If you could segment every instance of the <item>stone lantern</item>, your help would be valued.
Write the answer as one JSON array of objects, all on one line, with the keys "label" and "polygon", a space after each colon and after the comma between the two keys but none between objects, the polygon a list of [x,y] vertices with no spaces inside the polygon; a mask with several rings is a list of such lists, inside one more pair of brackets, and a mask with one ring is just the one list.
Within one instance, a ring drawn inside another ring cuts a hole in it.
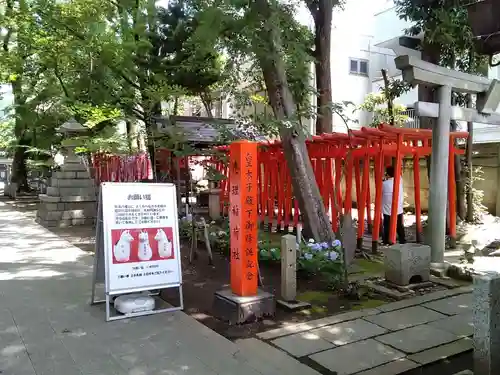
[{"label": "stone lantern", "polygon": [[97,189],[94,182],[91,177],[87,168],[75,153],[75,149],[80,143],[70,138],[87,134],[88,129],[79,123],[74,119],[70,119],[58,128],[58,131],[64,135],[63,146],[66,156],[64,162],[60,170],[53,173],[50,185],[47,189],[47,193],[39,195],[40,202],[37,213],[37,222],[48,227],[65,227],[75,225],[86,225],[94,223],[96,215],[96,201]]},{"label": "stone lantern", "polygon": [[57,131],[63,135],[63,147],[65,151],[66,155],[67,161],[79,161],[78,157],[75,153],[75,148],[79,146],[79,143],[71,138],[78,136],[84,135],[88,133],[88,129],[73,118],[62,124],[57,130]]},{"label": "stone lantern", "polygon": [[481,54],[486,55],[490,57],[490,65],[494,66],[499,64],[492,64],[492,56],[500,52],[500,0],[478,0],[467,6],[467,8],[469,21],[475,41],[476,51]]}]

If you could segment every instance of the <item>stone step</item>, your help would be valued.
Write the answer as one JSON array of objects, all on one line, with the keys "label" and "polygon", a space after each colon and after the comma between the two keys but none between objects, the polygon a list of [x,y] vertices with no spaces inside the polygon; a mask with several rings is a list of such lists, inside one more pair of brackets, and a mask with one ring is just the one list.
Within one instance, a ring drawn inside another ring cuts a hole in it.
[{"label": "stone step", "polygon": [[58,171],[53,173],[53,178],[62,179],[90,179],[90,175],[88,171],[79,171],[81,172],[73,171]]},{"label": "stone step", "polygon": [[51,186],[54,187],[69,187],[82,188],[93,187],[95,186],[95,182],[89,178],[79,178],[81,179],[74,178],[66,179],[56,178],[52,178],[51,181]]},{"label": "stone step", "polygon": [[64,163],[61,167],[60,171],[63,172],[87,172],[87,170],[86,166],[80,163]]},{"label": "stone step", "polygon": [[36,222],[41,225],[48,228],[64,228],[72,226],[85,225],[94,225],[96,220],[92,218],[78,219],[53,220],[45,220],[37,216]]},{"label": "stone step", "polygon": [[320,375],[318,372],[298,361],[284,352],[266,343],[255,338],[236,340],[236,345],[241,349],[234,356],[238,358],[245,359],[249,365],[259,372],[264,375],[276,375],[280,374],[295,375]]},{"label": "stone step", "polygon": [[96,209],[95,207],[91,209],[64,210],[60,210],[62,211],[57,210],[51,211],[50,210],[38,209],[37,216],[44,220],[58,220],[77,219],[94,218],[96,215]]},{"label": "stone step", "polygon": [[59,187],[49,186],[46,193],[49,196],[57,196],[61,197],[74,196],[96,196],[98,190],[95,186],[93,187]]},{"label": "stone step", "polygon": [[38,206],[38,210],[44,211],[54,211],[77,210],[96,210],[97,205],[96,202],[82,201],[84,202],[59,202],[55,203],[49,202],[40,202]]},{"label": "stone step", "polygon": [[96,202],[97,200],[97,196],[95,195],[74,195],[61,197],[59,196],[50,196],[46,194],[40,194],[39,197],[40,202],[55,203],[62,202],[62,203],[85,202]]}]

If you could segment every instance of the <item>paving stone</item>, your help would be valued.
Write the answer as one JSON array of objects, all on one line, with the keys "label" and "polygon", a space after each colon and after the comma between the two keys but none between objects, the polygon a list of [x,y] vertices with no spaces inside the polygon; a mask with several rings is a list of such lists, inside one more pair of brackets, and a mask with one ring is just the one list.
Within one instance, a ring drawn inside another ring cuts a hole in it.
[{"label": "paving stone", "polygon": [[336,348],[312,355],[309,358],[338,375],[348,375],[353,374],[379,366],[386,363],[391,362],[404,357],[404,353],[383,344],[372,339],[369,339]]},{"label": "paving stone", "polygon": [[459,336],[472,336],[473,334],[474,328],[472,320],[472,312],[467,314],[462,314],[449,317],[432,322],[428,323],[429,325],[434,327],[440,329],[453,333]]},{"label": "paving stone", "polygon": [[270,366],[274,367],[276,373],[291,375],[320,375],[318,372],[307,366],[299,362],[294,358],[289,356],[284,352],[271,346],[264,342],[254,338],[235,341],[236,343],[242,350],[235,355],[237,357],[242,356],[247,359],[249,364],[262,374],[266,374]]},{"label": "paving stone", "polygon": [[301,357],[336,347],[331,342],[327,341],[318,335],[310,331],[311,332],[305,332],[279,338],[271,342],[273,344],[288,352],[296,357]]},{"label": "paving stone", "polygon": [[398,310],[364,318],[366,320],[373,323],[390,330],[399,330],[426,323],[446,317],[445,315],[436,312],[419,306],[415,306],[401,310]]},{"label": "paving stone", "polygon": [[401,309],[422,304],[424,303],[449,297],[462,294],[471,293],[472,291],[472,286],[465,286],[459,288],[440,291],[435,292],[415,297],[409,299],[378,306],[377,309],[383,312],[387,312]]},{"label": "paving stone", "polygon": [[423,305],[425,307],[439,312],[448,315],[453,315],[467,313],[472,312],[471,308],[472,304],[472,294],[466,294],[464,295],[460,295],[449,298],[444,299],[431,302]]},{"label": "paving stone", "polygon": [[404,358],[402,358],[395,361],[358,373],[355,375],[397,375],[420,366],[418,363],[409,360]]},{"label": "paving stone", "polygon": [[310,321],[306,323],[294,324],[287,325],[283,327],[274,329],[261,333],[257,334],[257,337],[264,340],[268,340],[287,335],[290,335],[295,333],[307,331],[317,328],[352,320],[371,315],[379,314],[381,312],[377,309],[366,309],[348,312]]},{"label": "paving stone", "polygon": [[376,337],[379,342],[389,345],[399,350],[409,353],[415,353],[454,341],[458,340],[459,337],[449,332],[437,329],[428,325],[420,325],[414,327]]},{"label": "paving stone", "polygon": [[386,333],[387,330],[379,326],[361,319],[350,321],[329,326],[324,327],[311,331],[311,332],[316,334],[338,346],[348,344],[357,341],[363,340]]},{"label": "paving stone", "polygon": [[459,354],[473,349],[473,343],[471,339],[466,338],[451,343],[440,346],[430,349],[408,356],[408,360],[409,359],[422,365],[429,364],[451,356]]}]

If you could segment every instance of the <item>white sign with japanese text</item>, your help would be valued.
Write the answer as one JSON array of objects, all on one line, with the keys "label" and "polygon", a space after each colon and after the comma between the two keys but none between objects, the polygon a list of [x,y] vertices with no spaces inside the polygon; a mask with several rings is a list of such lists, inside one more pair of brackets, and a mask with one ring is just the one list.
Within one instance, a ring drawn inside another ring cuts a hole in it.
[{"label": "white sign with japanese text", "polygon": [[104,245],[104,253],[106,269],[106,293],[111,294],[119,294],[180,286],[182,281],[180,249],[179,241],[177,203],[175,185],[171,184],[125,183],[115,183],[105,182],[101,187]]}]

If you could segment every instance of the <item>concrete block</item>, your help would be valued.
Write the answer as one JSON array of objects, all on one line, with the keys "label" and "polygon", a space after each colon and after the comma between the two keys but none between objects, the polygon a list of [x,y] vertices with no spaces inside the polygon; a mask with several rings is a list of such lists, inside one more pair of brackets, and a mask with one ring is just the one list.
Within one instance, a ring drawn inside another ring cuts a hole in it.
[{"label": "concrete block", "polygon": [[415,306],[406,309],[393,311],[363,318],[366,320],[373,323],[390,330],[399,330],[422,324],[445,318],[447,316],[420,306]]},{"label": "concrete block", "polygon": [[474,375],[495,375],[500,374],[500,358],[498,354],[500,350],[500,331],[498,328],[500,325],[500,274],[496,273],[491,273],[480,276],[475,276],[473,280],[474,285],[473,294],[473,317],[474,333],[473,337],[474,347]]},{"label": "concrete block", "polygon": [[58,188],[59,195],[63,197],[66,196],[76,196],[74,195],[83,196],[93,196],[97,194],[97,188],[95,187],[62,187]]},{"label": "concrete block", "polygon": [[230,289],[226,289],[216,292],[215,294],[213,306],[214,315],[220,319],[228,321],[232,324],[241,324],[247,322],[254,321],[265,316],[274,316],[275,312],[275,302],[274,297],[272,294],[259,290],[256,296],[241,297],[232,293]]},{"label": "concrete block", "polygon": [[86,188],[90,188],[95,186],[93,180],[86,178],[88,179],[61,179],[53,178],[51,182],[51,186],[60,187],[60,188],[65,187]]},{"label": "concrete block", "polygon": [[279,338],[271,342],[274,345],[286,351],[296,357],[300,357],[308,355],[329,349],[334,348],[335,345],[325,340],[318,335],[311,332],[305,332]]},{"label": "concrete block", "polygon": [[79,163],[64,163],[61,167],[61,171],[64,172],[85,172],[88,170],[87,169],[83,164]]},{"label": "concrete block", "polygon": [[90,173],[87,171],[83,172],[76,172],[76,178],[81,179],[91,179]]},{"label": "concrete block", "polygon": [[47,202],[56,203],[60,201],[62,199],[58,196],[52,196],[45,194],[40,194],[39,197],[40,202]]},{"label": "concrete block", "polygon": [[60,191],[58,187],[56,187],[50,186],[49,188],[48,186],[46,192],[47,196],[56,197],[60,197]]},{"label": "concrete block", "polygon": [[352,321],[341,323],[335,325],[324,327],[312,331],[310,332],[316,334],[337,346],[345,345],[357,341],[359,341],[383,334],[387,332],[387,330],[374,324],[361,319],[357,319]]},{"label": "concrete block", "polygon": [[72,179],[76,178],[77,174],[77,172],[66,172],[58,171],[53,173],[53,178],[60,179]]},{"label": "concrete block", "polygon": [[66,196],[60,197],[60,201],[65,203],[76,202],[96,202],[97,198],[96,199],[96,195],[92,194],[93,195],[76,195]]},{"label": "concrete block", "polygon": [[469,351],[473,348],[472,340],[468,338],[466,338],[447,344],[426,350],[409,356],[408,359],[418,363],[422,365],[425,365],[442,360],[449,357]]},{"label": "concrete block", "polygon": [[355,374],[381,365],[393,361],[403,358],[405,354],[399,351],[374,340],[369,339],[318,353],[308,357],[334,373],[345,375]]},{"label": "concrete block", "polygon": [[458,336],[446,331],[440,330],[425,324],[398,331],[374,338],[380,342],[407,353],[417,353],[432,348],[458,340]]},{"label": "concrete block", "polygon": [[[384,250],[384,254],[385,274],[386,280],[399,285],[409,285],[412,278],[412,282],[418,282],[429,281],[430,275],[431,252],[431,248],[426,245],[411,243],[405,244],[396,244]],[[419,280],[416,280],[417,276]]]}]

